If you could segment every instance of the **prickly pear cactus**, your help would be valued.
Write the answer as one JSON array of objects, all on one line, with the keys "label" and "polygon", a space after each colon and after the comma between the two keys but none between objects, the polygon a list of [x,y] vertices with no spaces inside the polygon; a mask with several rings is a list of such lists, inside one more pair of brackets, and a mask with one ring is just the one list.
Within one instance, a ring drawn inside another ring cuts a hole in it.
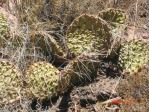
[{"label": "prickly pear cactus", "polygon": [[5,104],[12,103],[20,99],[20,93],[22,84],[21,83],[21,75],[17,68],[12,64],[9,62],[5,60],[0,60],[0,104]]},{"label": "prickly pear cactus", "polygon": [[59,63],[63,63],[65,60],[66,55],[62,48],[58,44],[52,36],[46,33],[42,32],[34,32],[32,36],[31,34],[31,40],[33,44],[35,44],[36,47],[41,48],[41,50],[45,51],[44,52],[49,54],[52,58],[54,62]]},{"label": "prickly pear cactus", "polygon": [[120,9],[109,8],[105,10],[99,12],[98,16],[105,20],[106,21],[111,25],[113,35],[116,36],[121,34],[126,27],[127,19],[126,13],[122,10]]},{"label": "prickly pear cactus", "polygon": [[2,13],[0,13],[0,48],[3,44],[3,37],[4,39],[7,31],[8,31],[8,27],[7,22]]},{"label": "prickly pear cactus", "polygon": [[123,70],[125,72],[138,72],[141,68],[142,67],[148,62],[149,58],[149,45],[148,47],[147,43],[143,42],[142,40],[134,39],[132,40],[131,40],[127,42],[126,41],[124,45],[122,45],[122,46],[119,53],[119,58],[118,62],[120,66]]},{"label": "prickly pear cactus", "polygon": [[53,97],[57,95],[59,74],[60,74],[58,69],[57,69],[49,63],[47,62],[35,62],[37,63],[33,63],[29,68],[29,71],[28,69],[26,75],[27,79],[27,83],[29,90],[31,93],[31,97],[36,98],[43,99]]},{"label": "prickly pear cactus", "polygon": [[90,52],[98,53],[102,51],[104,51],[104,53],[107,53],[109,50],[111,46],[112,42],[110,41],[112,36],[111,32],[110,34],[110,29],[106,22],[103,20],[99,18],[97,18],[91,15],[84,14],[76,18],[68,28],[66,36],[66,42],[68,46],[68,51],[70,56],[75,57],[85,52],[86,53],[92,53]]},{"label": "prickly pear cactus", "polygon": [[[62,77],[61,81],[62,89],[67,88],[70,86],[79,84],[86,83],[86,81],[90,81],[94,78],[96,77],[96,72],[98,65],[99,60],[103,59],[103,56],[87,54],[83,54],[75,58],[71,61],[69,63],[64,69],[64,70],[61,71],[61,77]],[[66,88],[65,86],[64,88],[62,84],[65,82],[66,86],[65,84]]]},{"label": "prickly pear cactus", "polygon": [[5,19],[2,13],[0,13],[0,34],[1,36],[7,32],[8,30],[7,20]]},{"label": "prickly pear cactus", "polygon": [[[16,24],[17,26],[17,21],[15,16],[14,16],[9,13],[2,10],[0,10],[4,12],[0,13],[0,47],[4,47],[9,46],[14,47],[12,46],[16,47],[21,46],[22,43],[21,43],[23,39],[23,34],[21,31],[22,35],[18,34],[20,33],[19,30],[16,34],[15,32],[19,29],[15,29]],[[5,14],[5,16],[9,15],[9,18],[4,18],[3,14]],[[13,20],[14,18],[14,22]]]},{"label": "prickly pear cactus", "polygon": [[127,18],[125,12],[124,11],[120,9],[109,8],[105,10],[99,12],[98,16],[105,20],[106,21],[110,23],[126,24],[125,23],[127,22]]},{"label": "prickly pear cactus", "polygon": [[120,41],[121,37],[124,33],[125,30],[127,26],[127,16],[126,14],[123,10],[119,9],[109,8],[105,10],[99,12],[98,16],[104,20],[108,23],[111,29],[111,31],[114,43],[112,46],[112,52],[114,52],[116,52],[114,53],[113,54],[113,56],[111,55],[112,58],[115,54],[120,45]]}]

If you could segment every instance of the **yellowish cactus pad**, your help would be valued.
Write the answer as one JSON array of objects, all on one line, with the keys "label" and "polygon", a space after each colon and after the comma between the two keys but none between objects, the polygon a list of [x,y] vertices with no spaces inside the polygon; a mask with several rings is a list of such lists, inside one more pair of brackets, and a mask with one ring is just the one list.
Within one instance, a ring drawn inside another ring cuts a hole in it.
[{"label": "yellowish cactus pad", "polygon": [[0,48],[4,43],[4,41],[3,41],[5,37],[6,33],[8,30],[8,26],[7,22],[2,13],[0,13]]},{"label": "yellowish cactus pad", "polygon": [[53,97],[57,95],[59,74],[59,70],[50,64],[51,63],[45,62],[35,62],[37,63],[33,63],[29,68],[29,71],[28,69],[26,74],[27,80],[27,82],[29,90],[30,91],[33,98],[37,98],[42,99]]},{"label": "yellowish cactus pad", "polygon": [[101,53],[101,51],[108,52],[108,51],[111,46],[112,42],[110,41],[112,36],[111,32],[110,34],[110,29],[106,22],[103,20],[99,18],[97,18],[91,15],[84,14],[76,18],[68,28],[66,36],[66,42],[68,46],[68,49],[69,55],[70,53],[72,57],[75,57],[83,53],[83,52],[88,53],[94,52],[95,53]]},{"label": "yellowish cactus pad", "polygon": [[8,28],[7,20],[5,19],[2,13],[0,13],[0,35],[2,35],[7,32]]},{"label": "yellowish cactus pad", "polygon": [[[85,54],[83,54],[79,56],[70,61],[68,65],[64,68],[65,69],[61,71],[62,78],[61,82],[65,88],[68,88],[68,86],[79,84],[85,83],[87,81],[91,81],[92,79],[92,78],[96,77],[96,75],[98,64],[99,61],[104,58],[102,55]],[[63,87],[62,89],[64,89]]]},{"label": "yellowish cactus pad", "polygon": [[128,19],[127,21],[128,18],[126,13],[124,13],[126,12],[120,9],[109,8],[105,10],[99,12],[98,17],[99,17],[106,21],[109,25],[111,29],[112,36],[114,41],[114,43],[112,47],[112,49],[115,53],[114,52],[111,56],[112,58],[115,54],[117,50],[120,46],[120,40],[122,35],[123,37],[126,27],[127,27],[127,23]]},{"label": "yellowish cactus pad", "polygon": [[146,44],[148,43],[146,43],[141,40],[134,39],[132,40],[131,40],[127,42],[123,45],[122,46],[121,50],[120,48],[119,60],[118,62],[121,68],[126,72],[138,72],[138,70],[142,67],[148,62],[149,58],[149,46]]},{"label": "yellowish cactus pad", "polygon": [[5,60],[0,60],[0,104],[5,104],[12,103],[20,99],[21,95],[20,94],[22,84],[21,81],[21,74],[17,68],[12,64],[9,62]]},{"label": "yellowish cactus pad", "polygon": [[122,34],[127,25],[127,15],[126,14],[123,10],[119,9],[109,8],[105,10],[99,12],[98,16],[100,17],[109,23],[111,27],[113,36],[118,36]]},{"label": "yellowish cactus pad", "polygon": [[54,62],[58,63],[62,63],[64,62],[66,57],[66,53],[63,51],[62,47],[58,45],[57,41],[50,35],[44,32],[31,32],[31,38],[32,44],[33,44],[38,48],[39,48],[45,52],[43,53],[48,53],[52,58]]},{"label": "yellowish cactus pad", "polygon": [[127,17],[124,11],[120,9],[109,8],[105,10],[99,12],[98,16],[100,17],[106,21],[112,23],[125,24],[127,21]]}]

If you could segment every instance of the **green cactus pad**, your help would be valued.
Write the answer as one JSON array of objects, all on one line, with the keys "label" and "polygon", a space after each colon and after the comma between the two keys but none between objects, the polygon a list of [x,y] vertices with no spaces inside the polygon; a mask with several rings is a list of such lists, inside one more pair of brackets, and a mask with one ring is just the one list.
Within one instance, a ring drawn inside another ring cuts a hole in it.
[{"label": "green cactus pad", "polygon": [[1,35],[5,34],[8,30],[7,20],[5,19],[2,13],[0,13],[0,35]]},{"label": "green cactus pad", "polygon": [[0,60],[0,104],[5,104],[12,103],[20,99],[21,84],[21,75],[17,68],[14,65],[9,62],[5,60]]},{"label": "green cactus pad", "polygon": [[131,40],[125,43],[120,50],[119,54],[119,58],[118,62],[120,66],[123,70],[123,71],[128,72],[138,72],[141,67],[148,62],[149,58],[149,45],[148,47],[147,43],[143,42],[142,40],[134,39],[132,40]]},{"label": "green cactus pad", "polygon": [[62,48],[60,47],[62,46],[59,46],[55,39],[50,35],[46,33],[42,32],[33,32],[31,36],[31,40],[33,44],[35,44],[36,47],[40,48],[46,53],[47,53],[53,58],[54,62],[59,63],[63,63],[65,61],[66,55]]},{"label": "green cactus pad", "polygon": [[99,12],[98,16],[105,20],[106,21],[110,23],[112,24],[110,25],[115,25],[111,23],[125,24],[127,22],[127,18],[125,12],[124,11],[120,9],[109,8],[105,10]]},{"label": "green cactus pad", "polygon": [[72,57],[75,57],[83,53],[83,52],[88,53],[95,52],[93,53],[98,53],[102,51],[103,51],[107,53],[109,49],[111,46],[112,42],[110,41],[112,36],[111,32],[110,34],[110,29],[106,22],[103,20],[99,18],[97,18],[91,15],[84,14],[76,18],[68,28],[66,36],[66,42],[68,46],[68,50],[69,54],[71,54]]},{"label": "green cactus pad", "polygon": [[35,62],[37,63],[33,63],[29,68],[26,73],[27,81],[28,86],[29,90],[30,91],[33,98],[37,98],[41,99],[50,98],[56,96],[57,94],[58,83],[59,75],[60,74],[58,69],[57,69],[49,63],[47,62]]},{"label": "green cactus pad", "polygon": [[109,8],[105,10],[99,12],[98,16],[100,17],[109,23],[111,27],[113,36],[120,36],[123,32],[127,25],[126,22],[127,24],[127,18],[126,14],[123,10],[119,9]]},{"label": "green cactus pad", "polygon": [[0,46],[1,48],[4,43],[4,41],[3,41],[8,30],[7,20],[5,19],[2,13],[0,13]]},{"label": "green cactus pad", "polygon": [[[120,45],[120,40],[122,35],[123,35],[125,30],[127,26],[127,16],[126,14],[123,10],[119,9],[109,8],[105,10],[99,12],[98,16],[104,20],[107,21],[107,22],[109,25],[111,29],[112,36],[115,43],[113,44],[112,49],[113,51],[116,52],[117,48],[118,49]],[[115,54],[115,53],[114,54],[113,56],[111,55],[112,58]]]},{"label": "green cactus pad", "polygon": [[[9,18],[4,18],[3,14],[1,12],[0,15],[0,47],[4,47],[8,46],[15,47],[21,46],[22,44],[23,37],[24,35],[23,36],[24,33],[19,31],[18,29],[14,29],[16,28],[15,26],[17,25],[17,21],[16,17],[7,12],[2,12],[6,15],[5,16],[9,15],[11,17]],[[13,20],[14,18],[14,22]]]},{"label": "green cactus pad", "polygon": [[103,56],[101,55],[85,54],[83,54],[75,58],[71,61],[69,63],[61,72],[62,79],[61,83],[64,85],[64,81],[66,87],[62,87],[62,89],[64,88],[68,88],[67,86],[75,85],[85,83],[87,81],[91,81],[92,79],[92,78],[96,77],[97,67],[98,67],[98,63],[102,58],[103,60]]}]

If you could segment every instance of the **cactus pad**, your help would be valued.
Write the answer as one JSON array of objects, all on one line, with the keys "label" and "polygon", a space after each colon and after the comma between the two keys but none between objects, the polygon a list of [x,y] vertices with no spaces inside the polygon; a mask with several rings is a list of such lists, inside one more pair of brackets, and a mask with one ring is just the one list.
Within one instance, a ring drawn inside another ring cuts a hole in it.
[{"label": "cactus pad", "polygon": [[29,90],[35,99],[36,98],[43,99],[53,97],[57,95],[58,82],[59,74],[59,70],[57,69],[49,63],[45,62],[35,62],[37,63],[33,63],[29,68],[29,71],[28,69],[26,74],[27,80],[27,82]]},{"label": "cactus pad", "polygon": [[66,55],[62,48],[60,47],[62,46],[59,46],[55,39],[50,35],[46,33],[42,32],[34,32],[32,36],[31,34],[31,39],[32,43],[34,43],[36,47],[41,48],[42,51],[43,49],[44,53],[48,53],[48,55],[50,55],[54,61],[54,62],[59,63],[63,63],[65,60]]},{"label": "cactus pad", "polygon": [[119,58],[119,62],[118,62],[120,66],[120,68],[121,66],[123,70],[127,72],[138,72],[140,68],[144,66],[144,64],[146,64],[148,62],[149,58],[149,45],[148,47],[147,43],[143,42],[142,40],[134,39],[132,40],[131,40],[125,43],[120,50]]},{"label": "cactus pad", "polygon": [[106,21],[112,24],[111,25],[113,24],[111,23],[125,24],[127,22],[127,18],[125,12],[124,11],[120,9],[109,8],[105,10],[104,10],[100,12],[99,12],[98,16],[105,20]]},{"label": "cactus pad", "polygon": [[99,12],[98,16],[100,17],[109,23],[111,27],[113,36],[117,36],[121,35],[126,27],[127,19],[127,17],[124,11],[120,9],[109,8],[105,10],[104,10],[100,12]]},{"label": "cactus pad", "polygon": [[[6,9],[1,9],[0,11],[3,13],[0,13],[0,47],[4,47],[7,46],[7,45],[12,47],[13,46],[17,47],[21,45],[22,43],[21,44],[24,35],[23,35],[23,32],[21,32],[20,34],[20,30],[18,28],[18,22],[16,17],[6,11],[4,10]],[[9,16],[8,17],[8,18],[5,17]],[[21,33],[22,33],[22,35],[20,35]]]},{"label": "cactus pad", "polygon": [[69,54],[71,54],[72,57],[75,57],[83,53],[84,52],[88,53],[95,52],[99,52],[103,51],[108,52],[109,49],[111,44],[110,37],[112,37],[111,32],[110,34],[110,29],[105,21],[95,17],[91,15],[87,15],[85,14],[76,18],[68,28],[66,36],[66,42],[68,46],[68,50]]},{"label": "cactus pad", "polygon": [[7,21],[4,17],[2,13],[0,13],[0,35],[2,35],[7,32],[8,28]]},{"label": "cactus pad", "polygon": [[[90,80],[96,76],[96,72],[98,65],[99,60],[103,59],[103,56],[102,55],[100,56],[89,54],[83,54],[75,58],[71,61],[69,63],[64,69],[61,73],[63,79],[62,79],[65,83],[66,85],[67,83],[67,86],[75,85],[85,83],[87,81],[92,81]],[[61,86],[63,84],[62,82]]]},{"label": "cactus pad", "polygon": [[[127,22],[127,16],[126,14],[123,10],[119,9],[109,8],[105,10],[99,12],[98,16],[104,20],[107,21],[107,22],[109,25],[111,29],[112,36],[114,41],[114,43],[112,47],[112,49],[114,52],[118,49],[120,45],[120,41],[121,37],[124,33],[125,28],[126,30]],[[115,52],[113,56],[111,56],[112,58],[115,54]]]},{"label": "cactus pad", "polygon": [[21,77],[20,77],[21,75],[17,68],[12,64],[9,62],[5,60],[1,60],[0,63],[0,104],[5,104],[15,102],[17,99],[18,101],[20,97],[21,83]]},{"label": "cactus pad", "polygon": [[2,13],[0,13],[0,48],[3,44],[3,40],[5,39],[3,39],[6,34],[7,30],[8,32],[8,27],[7,22]]},{"label": "cactus pad", "polygon": [[127,18],[127,17],[124,11],[120,9],[109,8],[105,10],[99,12],[98,16],[100,17],[109,23],[111,26],[113,36],[117,36],[122,34],[123,30],[126,28]]}]

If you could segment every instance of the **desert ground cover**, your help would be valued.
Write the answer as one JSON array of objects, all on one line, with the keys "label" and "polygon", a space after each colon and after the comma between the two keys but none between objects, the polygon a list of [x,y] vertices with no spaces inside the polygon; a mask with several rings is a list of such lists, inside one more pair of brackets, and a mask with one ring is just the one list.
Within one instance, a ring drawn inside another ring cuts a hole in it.
[{"label": "desert ground cover", "polygon": [[0,0],[0,112],[148,112],[149,110],[149,0]]}]

